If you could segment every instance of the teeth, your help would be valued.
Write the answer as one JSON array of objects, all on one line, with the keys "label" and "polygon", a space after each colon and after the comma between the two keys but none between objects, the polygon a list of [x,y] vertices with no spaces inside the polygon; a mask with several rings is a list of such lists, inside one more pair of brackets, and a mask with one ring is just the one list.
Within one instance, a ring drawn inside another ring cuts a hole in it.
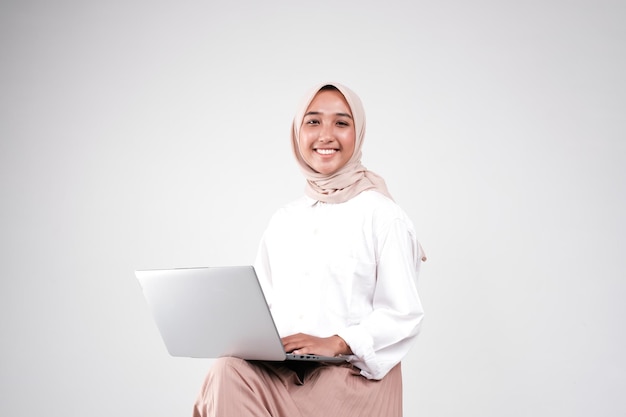
[{"label": "teeth", "polygon": [[328,155],[336,152],[336,150],[334,149],[317,149],[317,152],[324,155]]}]

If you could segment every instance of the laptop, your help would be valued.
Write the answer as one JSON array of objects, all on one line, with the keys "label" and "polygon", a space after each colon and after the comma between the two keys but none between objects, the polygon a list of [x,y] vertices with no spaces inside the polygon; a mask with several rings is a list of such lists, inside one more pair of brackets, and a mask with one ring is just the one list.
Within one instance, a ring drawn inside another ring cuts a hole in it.
[{"label": "laptop", "polygon": [[286,360],[340,362],[346,361],[345,357],[294,354],[285,352],[253,266],[229,266],[154,270],[139,270],[135,272],[147,303],[169,354],[175,357],[208,358],[231,356],[249,360],[282,361]]}]

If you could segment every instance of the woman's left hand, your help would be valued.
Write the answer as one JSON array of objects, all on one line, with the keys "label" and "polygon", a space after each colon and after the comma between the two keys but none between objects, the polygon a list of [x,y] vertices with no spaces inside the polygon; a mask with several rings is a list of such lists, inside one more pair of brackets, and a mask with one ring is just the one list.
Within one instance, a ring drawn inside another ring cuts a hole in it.
[{"label": "woman's left hand", "polygon": [[298,333],[293,335],[288,336],[281,339],[286,352],[290,352],[296,354],[311,354],[327,356],[335,356],[352,354],[351,349],[343,339],[337,335],[323,338],[301,333]]}]

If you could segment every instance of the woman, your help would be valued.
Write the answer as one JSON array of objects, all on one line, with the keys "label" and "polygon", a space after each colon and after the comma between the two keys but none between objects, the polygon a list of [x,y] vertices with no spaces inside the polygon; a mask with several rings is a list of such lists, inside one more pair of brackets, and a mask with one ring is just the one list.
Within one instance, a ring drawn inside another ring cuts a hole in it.
[{"label": "woman", "polygon": [[212,367],[194,408],[194,416],[274,416],[297,417],[322,416],[402,416],[402,381],[400,363],[418,333],[423,313],[415,285],[420,265],[425,258],[417,241],[411,221],[393,201],[382,179],[361,165],[361,151],[365,129],[364,110],[358,97],[347,87],[335,83],[318,85],[306,97],[293,122],[292,143],[294,154],[306,178],[306,196],[282,208],[273,216],[261,242],[255,267],[286,351],[301,354],[309,353],[330,356],[345,355],[347,362],[340,365],[325,363],[321,364],[247,361],[235,358],[219,358]]}]

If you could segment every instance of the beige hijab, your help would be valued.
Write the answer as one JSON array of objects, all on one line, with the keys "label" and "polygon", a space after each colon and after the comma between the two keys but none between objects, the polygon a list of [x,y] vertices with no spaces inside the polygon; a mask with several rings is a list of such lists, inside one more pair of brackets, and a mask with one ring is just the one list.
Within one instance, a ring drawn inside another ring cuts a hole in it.
[{"label": "beige hijab", "polygon": [[[365,112],[359,97],[352,91],[345,86],[335,83],[322,83],[311,89],[302,102],[294,118],[292,130],[292,145],[294,154],[306,178],[307,182],[305,191],[308,196],[316,200],[328,203],[341,203],[349,200],[363,191],[373,189],[392,199],[383,178],[365,168],[361,163],[361,150],[365,133]],[[299,134],[304,116],[309,105],[321,88],[328,85],[336,87],[344,96],[351,110],[355,126],[356,139],[354,153],[345,166],[332,175],[321,174],[311,168],[304,160],[299,148]]]}]

